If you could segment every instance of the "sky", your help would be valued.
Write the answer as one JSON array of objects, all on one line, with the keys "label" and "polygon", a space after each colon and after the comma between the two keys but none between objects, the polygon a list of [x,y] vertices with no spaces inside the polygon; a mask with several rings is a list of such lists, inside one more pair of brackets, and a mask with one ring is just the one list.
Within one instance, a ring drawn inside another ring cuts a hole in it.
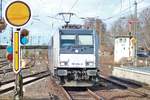
[{"label": "sky", "polygon": [[[30,40],[29,44],[47,44],[50,37],[56,28],[57,29],[62,25],[65,23],[61,20],[57,20],[63,18],[57,14],[61,12],[72,12],[76,15],[71,18],[71,23],[79,24],[83,24],[84,20],[79,18],[84,17],[84,18],[89,17],[96,17],[102,19],[103,22],[106,23],[108,29],[111,27],[112,23],[120,17],[121,17],[135,13],[134,12],[134,0],[22,0],[28,3],[32,12],[32,17],[30,21],[24,28],[28,29],[30,31],[29,42]],[[8,28],[2,32],[4,33],[0,33],[0,43],[9,43],[10,37],[11,28],[10,27],[6,27]],[[136,0],[138,2],[138,12],[142,11],[145,8],[150,6],[150,0]],[[2,4],[3,8],[2,12],[3,16],[5,11],[4,9],[7,4],[13,0],[1,0],[3,1]]]}]

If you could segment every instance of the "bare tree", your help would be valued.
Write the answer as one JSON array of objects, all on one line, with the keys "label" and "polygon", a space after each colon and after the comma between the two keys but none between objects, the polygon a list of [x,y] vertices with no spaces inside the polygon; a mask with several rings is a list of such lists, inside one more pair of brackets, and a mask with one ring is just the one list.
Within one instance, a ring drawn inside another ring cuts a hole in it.
[{"label": "bare tree", "polygon": [[139,36],[143,37],[142,41],[143,39],[143,44],[145,44],[145,47],[150,50],[150,8],[147,8],[145,9],[141,12],[139,16],[140,24],[140,31],[141,35]]},{"label": "bare tree", "polygon": [[7,27],[5,26],[7,26],[4,20],[5,19],[0,19],[0,34],[2,31],[3,30]]},{"label": "bare tree", "polygon": [[[141,46],[150,50],[150,8],[147,8],[145,9],[141,12],[139,14],[137,26],[137,29],[136,34],[138,34],[138,46]],[[111,34],[112,32],[114,37],[120,35],[129,35],[129,31],[130,33],[131,31],[132,35],[135,35],[134,30],[134,22],[132,23],[129,22],[129,20],[132,21],[134,21],[134,19],[133,15],[129,15],[131,16],[125,16],[125,18],[120,18],[112,24],[112,26],[110,30]]]},{"label": "bare tree", "polygon": [[100,19],[95,18],[91,17],[93,18],[88,18],[85,20],[84,27],[88,29],[96,29],[96,32],[98,33],[100,40],[101,38],[101,42],[103,45],[104,39],[104,35],[106,32],[106,24]]},{"label": "bare tree", "polygon": [[119,35],[122,36],[128,35],[129,32],[128,27],[128,22],[127,18],[128,20],[128,16],[126,19],[120,18],[112,24],[110,32],[111,31],[113,33],[114,37]]}]

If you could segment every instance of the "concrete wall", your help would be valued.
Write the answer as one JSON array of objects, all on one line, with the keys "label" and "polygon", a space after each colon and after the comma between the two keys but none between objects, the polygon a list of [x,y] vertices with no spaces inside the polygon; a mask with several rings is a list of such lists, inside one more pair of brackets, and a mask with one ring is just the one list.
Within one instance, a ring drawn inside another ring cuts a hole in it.
[{"label": "concrete wall", "polygon": [[[150,73],[142,71],[141,69],[141,71],[131,70],[126,68],[114,67],[112,74],[113,76],[117,76],[117,77],[129,79],[137,81],[148,84],[150,85]],[[150,71],[150,66],[149,69]]]}]

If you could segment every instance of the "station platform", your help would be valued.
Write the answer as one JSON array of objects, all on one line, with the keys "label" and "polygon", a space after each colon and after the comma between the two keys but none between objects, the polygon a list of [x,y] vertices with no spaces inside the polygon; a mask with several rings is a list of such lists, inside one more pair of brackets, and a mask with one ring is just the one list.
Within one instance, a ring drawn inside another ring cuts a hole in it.
[{"label": "station platform", "polygon": [[142,83],[146,83],[146,84],[150,85],[150,66],[148,67],[140,67],[126,66],[128,67],[124,66],[122,67],[114,67],[112,73],[112,75],[117,77],[122,78],[134,80]]}]

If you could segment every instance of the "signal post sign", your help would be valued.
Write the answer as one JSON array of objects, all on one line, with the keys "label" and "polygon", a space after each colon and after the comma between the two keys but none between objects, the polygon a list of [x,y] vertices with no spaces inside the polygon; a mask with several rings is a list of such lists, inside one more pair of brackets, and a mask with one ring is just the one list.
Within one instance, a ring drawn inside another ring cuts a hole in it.
[{"label": "signal post sign", "polygon": [[13,53],[13,59],[14,57],[13,62],[13,67],[14,65],[13,69],[15,73],[18,73],[20,70],[20,37],[19,32],[14,32],[13,45],[13,50],[14,48]]},{"label": "signal post sign", "polygon": [[16,74],[16,78],[15,85],[16,83],[14,90],[15,88],[15,92],[14,99],[17,100],[22,100],[23,98],[23,81],[21,73],[20,58],[20,31],[21,27],[27,24],[27,23],[30,19],[31,15],[31,11],[29,7],[25,2],[21,1],[17,0],[19,1],[15,1],[11,2],[7,7],[6,5],[5,14],[5,19],[7,24],[15,30],[13,34],[13,70]]},{"label": "signal post sign", "polygon": [[18,0],[19,1],[14,1],[12,2],[6,7],[5,12],[5,20],[7,24],[15,30],[15,32],[13,34],[13,71],[17,74],[20,70],[20,28],[25,25],[27,24],[30,19],[31,15],[31,11],[29,7],[25,2]]}]

